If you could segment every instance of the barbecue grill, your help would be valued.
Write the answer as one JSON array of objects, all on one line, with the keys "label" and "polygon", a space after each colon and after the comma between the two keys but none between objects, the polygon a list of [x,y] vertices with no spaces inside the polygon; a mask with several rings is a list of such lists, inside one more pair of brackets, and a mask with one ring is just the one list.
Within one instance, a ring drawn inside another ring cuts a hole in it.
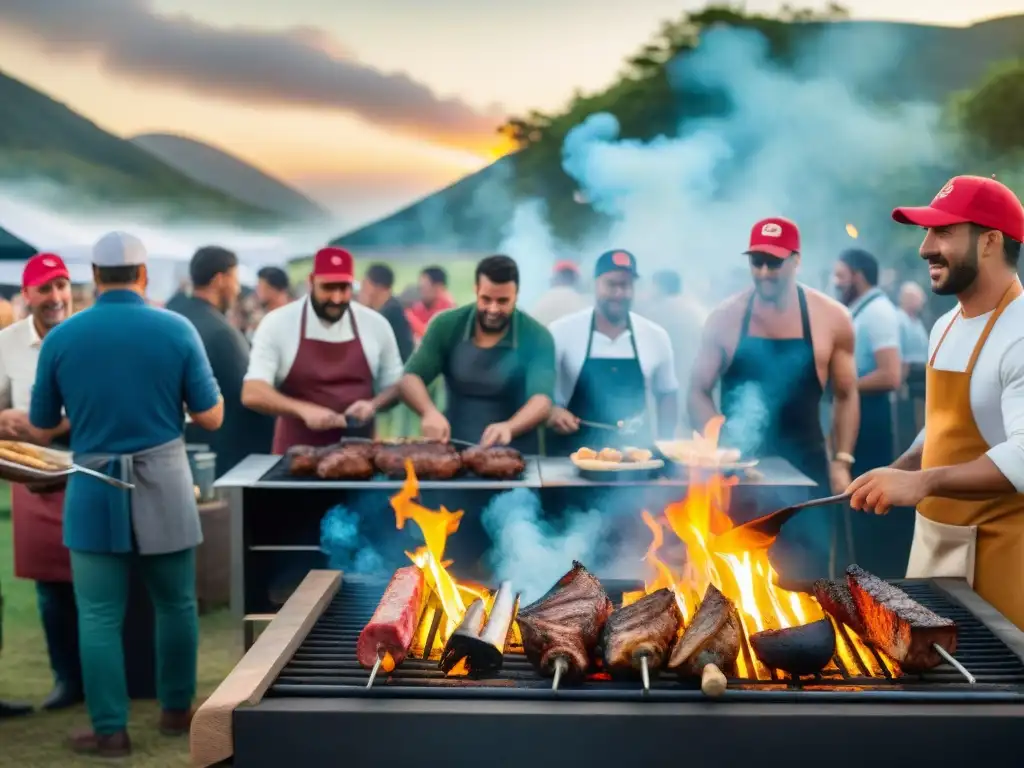
[{"label": "barbecue grill", "polygon": [[[252,649],[198,713],[191,729],[194,763],[205,767],[229,759],[242,768],[289,765],[313,768],[342,764],[374,766],[443,765],[447,768],[540,765],[675,765],[698,758],[698,764],[731,765],[945,765],[970,760],[989,766],[1019,765],[1019,735],[1024,724],[1024,635],[958,579],[912,580],[894,582],[927,608],[956,621],[960,630],[956,658],[977,680],[972,686],[956,669],[946,665],[924,674],[898,675],[892,663],[858,642],[841,624],[836,658],[820,675],[796,679],[761,668],[747,648],[741,655],[741,673],[719,700],[708,700],[696,686],[662,674],[645,693],[639,682],[615,681],[599,675],[553,692],[550,680],[539,677],[516,646],[507,651],[501,674],[484,679],[444,676],[435,660],[420,658],[441,649],[428,647],[367,689],[368,672],[355,659],[356,638],[374,610],[386,584],[329,571],[311,571]],[[639,585],[605,580],[610,596]]]}]

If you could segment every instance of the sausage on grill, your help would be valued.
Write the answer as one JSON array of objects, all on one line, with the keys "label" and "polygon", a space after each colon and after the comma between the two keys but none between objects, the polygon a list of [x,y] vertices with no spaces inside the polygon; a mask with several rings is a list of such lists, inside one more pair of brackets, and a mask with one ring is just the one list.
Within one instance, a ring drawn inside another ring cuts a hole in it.
[{"label": "sausage on grill", "polygon": [[911,672],[928,670],[942,664],[944,660],[933,645],[938,645],[951,655],[955,652],[957,644],[957,625],[951,620],[940,616],[921,605],[899,588],[855,565],[851,565],[847,570],[847,578],[853,600],[863,621],[868,638],[873,644],[897,662],[903,670]]},{"label": "sausage on grill", "polygon": [[370,480],[376,472],[373,461],[361,452],[346,447],[330,452],[320,460],[315,473],[322,479],[341,480]]},{"label": "sausage on grill", "polygon": [[389,477],[400,479],[405,477],[407,460],[412,462],[414,474],[420,479],[446,480],[456,476],[462,469],[461,458],[453,445],[436,442],[408,442],[380,446],[375,457],[376,468]]},{"label": "sausage on grill", "polygon": [[286,454],[290,474],[294,476],[315,476],[322,454],[322,449],[309,446],[294,446],[289,448]]},{"label": "sausage on grill", "polygon": [[409,565],[395,572],[370,621],[358,636],[356,651],[358,661],[364,668],[372,668],[385,653],[390,655],[396,666],[404,660],[412,644],[419,620],[425,588],[424,574],[416,565]]}]

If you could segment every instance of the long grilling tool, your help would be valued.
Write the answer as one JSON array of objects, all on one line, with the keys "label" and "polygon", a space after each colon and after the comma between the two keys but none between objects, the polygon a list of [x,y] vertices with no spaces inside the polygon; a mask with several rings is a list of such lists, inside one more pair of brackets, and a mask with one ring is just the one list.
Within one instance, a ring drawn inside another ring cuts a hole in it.
[{"label": "long grilling tool", "polygon": [[851,494],[846,493],[810,500],[782,508],[732,528],[716,538],[714,542],[715,549],[722,551],[733,551],[737,549],[757,548],[757,544],[766,548],[779,534],[783,525],[796,514],[805,509],[843,503],[849,500]]},{"label": "long grilling tool", "polygon": [[579,425],[592,428],[609,430],[625,434],[635,434],[644,421],[644,417],[640,415],[628,419],[620,420],[613,424],[600,423],[581,419]]}]

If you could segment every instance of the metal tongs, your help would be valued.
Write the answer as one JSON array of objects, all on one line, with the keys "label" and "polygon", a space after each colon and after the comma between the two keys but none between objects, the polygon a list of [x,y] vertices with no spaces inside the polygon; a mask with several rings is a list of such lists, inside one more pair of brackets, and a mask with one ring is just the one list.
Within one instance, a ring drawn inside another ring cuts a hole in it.
[{"label": "metal tongs", "polygon": [[584,420],[579,421],[579,425],[593,428],[615,431],[621,434],[628,435],[636,434],[644,421],[644,415],[638,415],[631,418],[617,421],[614,425]]}]

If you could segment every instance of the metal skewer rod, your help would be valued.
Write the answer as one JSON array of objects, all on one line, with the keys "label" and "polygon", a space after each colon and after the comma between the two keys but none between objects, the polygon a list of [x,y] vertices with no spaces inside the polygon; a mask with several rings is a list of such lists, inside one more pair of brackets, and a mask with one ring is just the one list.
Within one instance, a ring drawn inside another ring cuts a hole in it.
[{"label": "metal skewer rod", "polygon": [[562,656],[555,659],[555,668],[552,687],[553,692],[559,689],[560,678],[568,671],[568,665],[566,661]]},{"label": "metal skewer rod", "polygon": [[959,662],[940,645],[936,643],[932,646],[940,656],[953,667],[965,678],[968,683],[972,685],[976,684],[976,678]]},{"label": "metal skewer rod", "polygon": [[382,652],[382,646],[378,644],[377,651],[377,659],[375,664],[372,669],[369,679],[366,685],[366,688],[371,688],[380,669],[386,654]]},{"label": "metal skewer rod", "polygon": [[644,693],[648,693],[650,689],[650,680],[648,662],[648,657],[646,654],[641,657],[641,674]]}]

